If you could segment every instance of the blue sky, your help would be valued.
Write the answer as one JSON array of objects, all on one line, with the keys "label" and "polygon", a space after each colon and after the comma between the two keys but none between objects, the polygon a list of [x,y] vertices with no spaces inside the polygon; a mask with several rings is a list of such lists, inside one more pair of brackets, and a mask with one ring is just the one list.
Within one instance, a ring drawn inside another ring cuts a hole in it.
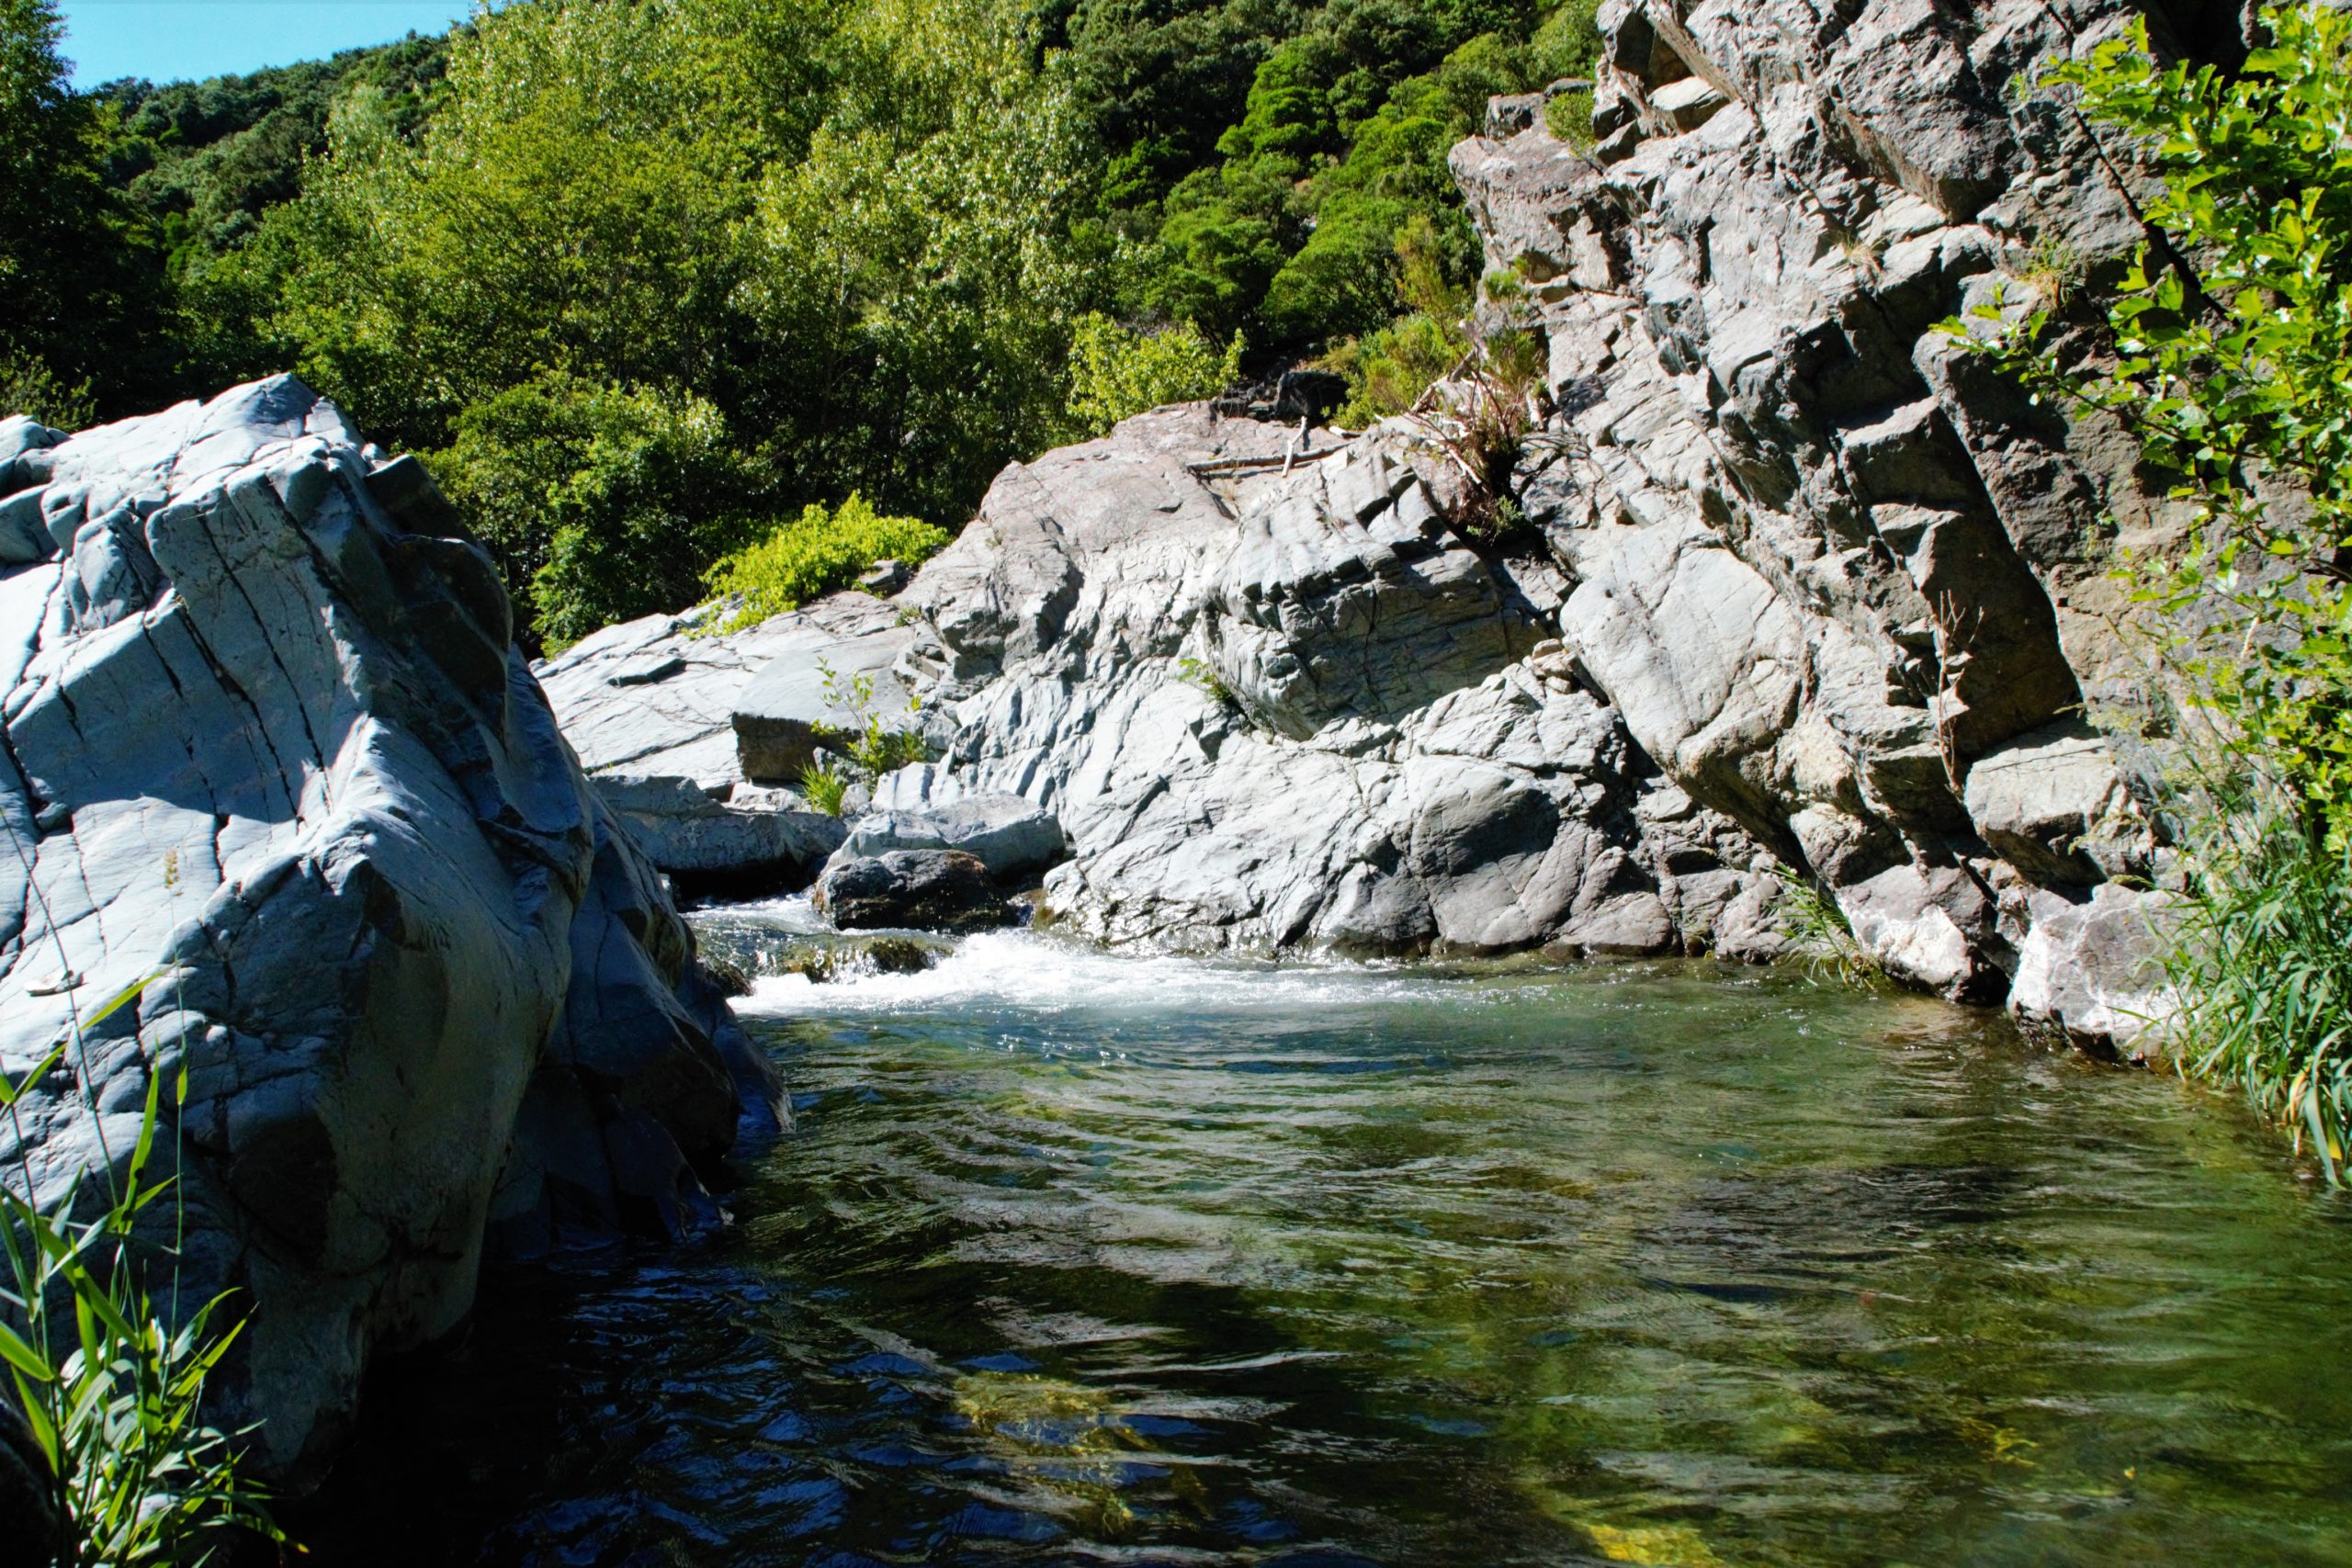
[{"label": "blue sky", "polygon": [[199,78],[323,57],[342,49],[387,41],[410,32],[436,33],[471,13],[470,0],[61,0],[67,30],[62,51],[74,64],[74,83],[85,88],[124,76],[143,76],[158,82]]}]

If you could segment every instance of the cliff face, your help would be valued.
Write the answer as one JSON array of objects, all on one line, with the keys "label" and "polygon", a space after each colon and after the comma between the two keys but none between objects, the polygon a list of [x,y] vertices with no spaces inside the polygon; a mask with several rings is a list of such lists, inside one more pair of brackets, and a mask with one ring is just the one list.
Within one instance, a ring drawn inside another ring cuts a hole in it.
[{"label": "cliff face", "polygon": [[[2120,551],[2162,551],[2185,520],[2143,485],[2122,432],[2039,408],[1934,325],[1991,300],[2049,297],[2112,265],[2143,237],[2126,148],[2106,146],[2037,72],[2119,31],[2142,7],[2103,0],[2007,0],[1966,8],[1911,0],[1831,6],[1793,0],[1620,0],[1602,11],[1607,44],[1588,155],[1536,130],[1457,147],[1453,161],[1497,266],[1515,269],[1537,292],[1558,410],[1521,479],[1555,555],[1577,582],[1560,615],[1561,637],[1645,752],[1687,790],[1831,886],[1862,942],[1897,976],[1951,993],[2057,1013],[2049,976],[2079,972],[2085,913],[2131,904],[2118,879],[2160,876],[2165,858],[2133,768],[2085,718],[2147,716],[2153,696],[2118,627],[2129,608],[2110,574]],[[2149,15],[2159,48],[2226,59],[2244,47],[2234,10],[2177,6]],[[2127,965],[2109,1001],[2156,1004]]]},{"label": "cliff face", "polygon": [[[2113,35],[2137,12],[2119,0],[1998,0],[1966,9],[1904,0],[1815,6],[1802,0],[1621,0],[1611,7],[1589,153],[1534,128],[1461,145],[1453,162],[1496,265],[1530,284],[1549,344],[1550,413],[1514,479],[1545,547],[1509,558],[1457,525],[1463,496],[1427,430],[1403,420],[1353,439],[1167,408],[1002,474],[972,525],[890,605],[852,595],[735,640],[770,639],[725,691],[690,670],[671,621],[615,629],[552,670],[566,723],[593,729],[610,770],[662,771],[663,682],[694,682],[699,735],[736,731],[732,764],[615,784],[741,810],[779,778],[752,738],[808,721],[820,660],[865,670],[887,642],[894,704],[917,697],[945,761],[922,790],[1015,792],[1059,815],[1071,857],[1046,878],[1045,913],[1094,939],[1210,949],[1773,954],[1786,944],[1776,906],[1798,882],[1826,887],[1872,958],[1914,986],[2012,1008],[2098,1049],[2128,1042],[2167,1001],[2151,957],[2169,867],[2140,758],[2089,720],[2160,716],[2125,635],[2117,553],[2166,549],[2186,521],[2141,482],[2125,433],[2041,408],[1935,328],[1985,301],[2059,294],[2123,256],[2143,236],[2129,161],[2035,81],[2041,65]],[[2177,8],[2150,17],[2160,47],[2222,58],[2241,47],[2237,13]],[[1541,118],[1507,101],[1498,125]]]},{"label": "cliff face", "polygon": [[17,1081],[107,999],[144,979],[141,999],[91,1030],[0,1122],[0,1166],[53,1202],[77,1177],[100,1183],[130,1156],[150,1078],[161,1076],[178,1200],[151,1208],[165,1239],[185,1220],[180,1295],[191,1303],[232,1288],[252,1319],[216,1415],[226,1427],[266,1417],[257,1442],[270,1469],[296,1473],[332,1447],[375,1351],[446,1333],[469,1308],[485,1243],[528,1254],[577,1235],[686,1228],[710,1202],[697,1174],[777,1115],[775,1085],[706,978],[660,880],[585,784],[509,633],[506,596],[417,465],[366,448],[333,407],[287,378],[64,439],[20,419],[0,425],[0,1069]]}]

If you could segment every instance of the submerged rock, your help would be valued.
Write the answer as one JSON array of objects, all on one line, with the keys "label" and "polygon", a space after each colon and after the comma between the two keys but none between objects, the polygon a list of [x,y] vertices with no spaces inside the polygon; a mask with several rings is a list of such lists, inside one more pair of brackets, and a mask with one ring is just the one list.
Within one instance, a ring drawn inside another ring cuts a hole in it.
[{"label": "submerged rock", "polygon": [[188,1084],[157,1145],[176,1166],[175,1201],[152,1210],[160,1237],[183,1236],[178,1297],[191,1303],[232,1289],[252,1315],[215,1394],[222,1426],[258,1421],[256,1457],[278,1475],[306,1475],[348,1426],[371,1359],[447,1333],[469,1308],[487,1235],[525,1251],[628,1230],[674,1235],[714,1213],[703,1179],[743,1135],[779,1124],[780,1088],[707,980],[654,869],[584,780],[521,655],[495,570],[413,462],[382,463],[326,401],[286,377],[24,450],[6,459],[10,517],[40,516],[40,537],[19,531],[0,583],[1,818],[17,852],[0,858],[0,1070],[17,1078],[107,998],[144,981],[140,998],[92,1030],[0,1127],[0,1161],[28,1172],[43,1201],[131,1148],[150,1077]]},{"label": "submerged rock", "polygon": [[805,948],[784,958],[775,967],[775,974],[799,976],[820,985],[865,976],[917,974],[936,966],[951,949],[905,936],[865,936],[853,934],[834,942]]},{"label": "submerged rock", "polygon": [[955,932],[994,929],[1016,922],[1019,916],[996,887],[984,864],[975,856],[959,851],[895,850],[877,855],[838,862],[829,867],[815,887],[817,908],[842,930],[895,929]]}]

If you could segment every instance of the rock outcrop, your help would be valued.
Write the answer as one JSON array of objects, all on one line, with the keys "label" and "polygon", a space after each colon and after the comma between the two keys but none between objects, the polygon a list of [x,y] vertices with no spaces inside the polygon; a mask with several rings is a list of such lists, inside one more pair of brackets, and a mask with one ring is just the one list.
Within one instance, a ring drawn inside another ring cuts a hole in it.
[{"label": "rock outcrop", "polygon": [[[2171,547],[2186,519],[2139,471],[2127,431],[2037,404],[1938,325],[1982,306],[2061,301],[2079,276],[2106,276],[2143,235],[2128,150],[2106,148],[2039,71],[2117,32],[2140,9],[2120,0],[2001,0],[1961,9],[1914,0],[1610,0],[1589,152],[1555,139],[1532,100],[1506,102],[1452,160],[1495,267],[1519,275],[1549,351],[1546,410],[1513,479],[1536,546],[1505,550],[1479,534],[1449,457],[1409,420],[1353,437],[1167,408],[1002,474],[970,527],[902,591],[888,619],[851,600],[825,657],[888,675],[890,703],[914,698],[956,788],[1023,796],[1054,816],[1069,853],[1046,878],[1044,914],[1089,937],[1191,948],[1778,954],[1790,942],[1775,903],[1792,881],[1826,891],[1871,959],[1901,980],[1961,999],[2000,1001],[2089,1046],[2121,1046],[2170,1003],[2152,966],[2173,875],[2143,753],[2109,737],[2163,717],[2117,626],[2133,613],[2110,562]],[[741,770],[760,745],[806,746],[816,649],[797,642],[734,715]],[[2159,46],[2224,61],[2243,46],[2237,11],[2177,6],[2150,15]]]},{"label": "rock outcrop", "polygon": [[[0,1162],[51,1201],[78,1174],[118,1168],[133,1145],[150,1079],[187,1083],[158,1143],[176,1164],[176,1199],[150,1212],[182,1236],[180,1298],[193,1303],[231,1288],[251,1316],[215,1414],[227,1427],[266,1418],[254,1441],[268,1470],[298,1478],[325,1454],[352,1414],[362,1373],[378,1351],[445,1335],[469,1309],[486,1239],[524,1253],[625,1229],[676,1234],[713,1210],[704,1181],[743,1134],[778,1125],[778,1088],[706,977],[656,872],[584,781],[510,634],[508,604],[493,568],[413,461],[384,462],[327,403],[284,377],[65,439],[19,420],[0,427],[0,1071],[22,1078],[62,1036],[80,1038],[0,1125]],[[137,1003],[79,1030],[106,999],[144,981]]]},{"label": "rock outcrop", "polygon": [[944,765],[965,789],[1022,795],[1055,814],[1071,855],[1045,879],[1046,915],[1085,936],[1199,950],[1319,947],[1357,953],[1493,953],[1537,945],[1602,954],[1708,946],[1717,915],[1765,874],[1756,844],[1660,778],[1549,635],[1564,581],[1545,564],[1511,564],[1466,541],[1449,520],[1460,493],[1430,454],[1394,433],[1349,443],[1322,432],[1300,453],[1291,433],[1190,406],[1140,415],[1103,439],[1008,469],[960,540],[925,567],[902,598],[922,615],[899,675],[953,726]]},{"label": "rock outcrop", "polygon": [[[2135,470],[2133,442],[2108,423],[2063,419],[1960,349],[1937,323],[1985,304],[2050,300],[2143,239],[2131,168],[2036,74],[2046,62],[2086,51],[2146,8],[2108,0],[2004,0],[1962,10],[1908,0],[1827,9],[1803,0],[1612,0],[1589,154],[1532,128],[1457,147],[1453,163],[1497,265],[1517,271],[1539,299],[1557,414],[1530,451],[1524,499],[1576,585],[1560,612],[1561,637],[1643,750],[1686,790],[1832,890],[1871,954],[1902,978],[1959,997],[1999,1000],[2030,964],[2019,942],[2071,922],[2136,931],[2143,956],[2163,899],[2126,891],[2167,873],[2143,778],[2085,717],[2150,718],[2151,694],[2113,628],[2131,610],[2108,573],[2116,550],[2163,551],[2184,520]],[[2237,12],[2219,6],[2154,11],[2152,32],[2177,51],[2237,50]],[[2121,1021],[2104,1015],[2078,1032],[2105,1036]]]},{"label": "rock outcrop", "polygon": [[[846,828],[838,818],[810,810],[789,788],[808,759],[754,753],[747,772],[737,727],[738,710],[754,679],[777,667],[803,672],[822,690],[817,661],[894,630],[895,611],[864,593],[846,593],[741,631],[717,635],[715,607],[676,616],[652,616],[600,630],[535,670],[583,770],[650,860],[686,894],[751,896],[806,886],[842,840]],[[898,631],[892,656],[906,640]]]}]

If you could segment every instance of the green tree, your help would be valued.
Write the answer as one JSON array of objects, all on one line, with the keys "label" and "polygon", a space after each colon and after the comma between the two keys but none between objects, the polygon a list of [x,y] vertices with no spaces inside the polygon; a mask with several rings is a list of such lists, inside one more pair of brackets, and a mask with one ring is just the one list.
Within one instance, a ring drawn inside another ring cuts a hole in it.
[{"label": "green tree", "polygon": [[1221,353],[1189,322],[1148,332],[1129,329],[1097,312],[1079,321],[1070,357],[1072,411],[1089,434],[1101,435],[1125,418],[1162,405],[1213,397],[1238,376],[1243,343],[1238,333]]},{"label": "green tree", "polygon": [[325,158],[207,285],[265,305],[266,333],[299,352],[301,369],[388,441],[441,456],[454,499],[500,550],[537,637],[560,642],[616,616],[690,604],[706,570],[771,517],[851,490],[942,526],[960,524],[998,468],[1048,444],[1066,420],[1063,365],[1073,319],[1102,298],[1118,255],[1111,237],[1087,221],[1101,165],[1059,56],[1038,59],[1011,10],[995,0],[886,0],[849,8],[810,0],[545,0],[490,15],[453,40],[439,103],[418,132],[391,95],[361,90],[337,99]]},{"label": "green tree", "polygon": [[58,47],[62,28],[54,0],[0,0],[0,296],[7,301],[7,338],[0,347],[0,392],[28,411],[59,423],[75,423],[97,410],[115,412],[159,370],[143,327],[161,312],[150,270],[126,213],[101,177],[102,127],[93,101],[74,94]]},{"label": "green tree", "polygon": [[772,163],[761,185],[751,234],[757,257],[742,292],[772,373],[750,402],[786,471],[871,495],[878,504],[958,527],[1002,465],[1046,447],[1064,427],[1064,362],[1073,321],[1104,299],[1116,257],[1108,234],[1084,221],[1101,168],[1058,57],[1033,68],[1027,40],[1006,10],[983,0],[889,0],[859,9],[844,28],[830,111],[800,158]]},{"label": "green tree", "polygon": [[674,610],[695,602],[706,564],[751,529],[748,515],[764,491],[763,471],[736,449],[718,409],[689,392],[583,382],[552,372],[487,398],[459,413],[454,443],[429,460],[450,496],[499,560],[507,581],[526,587],[544,644],[557,649],[611,622]]}]

